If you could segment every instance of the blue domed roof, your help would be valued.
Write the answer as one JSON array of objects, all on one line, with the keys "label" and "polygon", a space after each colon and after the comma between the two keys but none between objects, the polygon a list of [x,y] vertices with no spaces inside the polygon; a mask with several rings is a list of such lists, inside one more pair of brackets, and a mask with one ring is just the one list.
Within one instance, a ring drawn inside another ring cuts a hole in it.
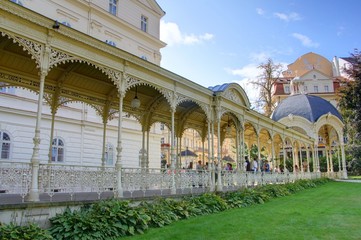
[{"label": "blue domed roof", "polygon": [[208,87],[208,89],[213,90],[211,91],[216,92],[225,91],[230,84],[231,83],[225,83],[225,84],[213,86]]},{"label": "blue domed roof", "polygon": [[283,118],[291,114],[297,116],[305,118],[313,123],[317,121],[322,115],[330,113],[339,118],[342,122],[342,117],[336,108],[329,102],[321,97],[304,94],[299,94],[295,95],[292,95],[281,101],[274,111],[271,117],[274,121],[278,121]]}]

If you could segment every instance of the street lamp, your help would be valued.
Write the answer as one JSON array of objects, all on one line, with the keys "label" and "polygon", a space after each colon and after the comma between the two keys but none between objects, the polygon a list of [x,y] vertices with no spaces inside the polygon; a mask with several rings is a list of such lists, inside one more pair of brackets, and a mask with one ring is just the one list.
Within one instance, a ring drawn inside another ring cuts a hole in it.
[{"label": "street lamp", "polygon": [[134,109],[138,109],[140,107],[141,103],[137,96],[137,86],[135,90],[136,91],[135,96],[132,100],[131,103],[131,108]]}]

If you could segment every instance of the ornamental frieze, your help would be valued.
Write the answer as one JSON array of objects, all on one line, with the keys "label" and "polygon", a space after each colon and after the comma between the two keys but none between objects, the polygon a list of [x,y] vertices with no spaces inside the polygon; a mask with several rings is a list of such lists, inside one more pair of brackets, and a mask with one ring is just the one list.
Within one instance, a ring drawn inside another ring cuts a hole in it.
[{"label": "ornamental frieze", "polygon": [[239,104],[242,105],[242,102],[236,90],[232,89],[228,89],[224,94],[223,97],[231,101]]}]

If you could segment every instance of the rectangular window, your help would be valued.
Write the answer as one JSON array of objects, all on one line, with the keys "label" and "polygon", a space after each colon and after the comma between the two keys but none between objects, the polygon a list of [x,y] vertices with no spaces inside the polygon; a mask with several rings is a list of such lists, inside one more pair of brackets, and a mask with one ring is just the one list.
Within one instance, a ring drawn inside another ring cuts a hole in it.
[{"label": "rectangular window", "polygon": [[164,130],[164,123],[161,123],[160,126],[160,130]]},{"label": "rectangular window", "polygon": [[63,162],[64,160],[64,148],[59,148],[58,151],[58,162]]},{"label": "rectangular window", "polygon": [[161,144],[164,144],[165,142],[165,140],[163,136],[161,139]]},{"label": "rectangular window", "polygon": [[324,91],[327,92],[329,92],[329,86],[327,85],[324,86]]},{"label": "rectangular window", "polygon": [[117,0],[109,0],[109,11],[112,15],[116,15],[117,11]]},{"label": "rectangular window", "polygon": [[285,86],[285,93],[288,93],[286,94],[290,93],[290,86]]},{"label": "rectangular window", "polygon": [[64,149],[62,148],[53,147],[52,150],[52,161],[55,162],[63,162],[64,160]]},{"label": "rectangular window", "polygon": [[141,17],[141,30],[145,32],[147,32],[147,30],[148,18],[143,15]]},{"label": "rectangular window", "polygon": [[10,157],[10,143],[2,143],[1,152],[1,159],[9,159]]},{"label": "rectangular window", "polygon": [[318,86],[314,86],[314,92],[317,93],[318,93]]},{"label": "rectangular window", "polygon": [[304,91],[306,94],[308,90],[307,86],[304,86]]},{"label": "rectangular window", "polygon": [[57,148],[56,147],[52,147],[52,160],[53,162],[56,161],[57,153]]}]

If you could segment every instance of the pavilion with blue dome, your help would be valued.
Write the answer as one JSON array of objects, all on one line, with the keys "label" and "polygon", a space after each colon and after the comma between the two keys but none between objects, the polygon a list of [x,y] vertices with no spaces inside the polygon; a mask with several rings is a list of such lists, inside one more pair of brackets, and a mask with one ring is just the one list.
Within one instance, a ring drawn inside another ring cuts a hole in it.
[{"label": "pavilion with blue dome", "polygon": [[[327,161],[327,174],[334,174],[332,158],[336,155],[339,162],[339,172],[342,176],[346,176],[345,156],[344,149],[343,126],[344,126],[342,117],[338,111],[329,101],[317,96],[301,93],[293,93],[288,97],[281,101],[276,108],[271,116],[272,120],[282,123],[288,127],[307,135],[314,139],[315,139],[314,147],[316,155],[313,167],[315,169],[320,170],[319,161],[319,155],[325,156]],[[288,148],[293,150],[291,150],[293,158],[293,167],[297,166],[307,166],[307,164],[303,164],[302,155],[294,154],[296,152],[302,152],[302,149],[306,147],[296,143],[288,142]]]}]

